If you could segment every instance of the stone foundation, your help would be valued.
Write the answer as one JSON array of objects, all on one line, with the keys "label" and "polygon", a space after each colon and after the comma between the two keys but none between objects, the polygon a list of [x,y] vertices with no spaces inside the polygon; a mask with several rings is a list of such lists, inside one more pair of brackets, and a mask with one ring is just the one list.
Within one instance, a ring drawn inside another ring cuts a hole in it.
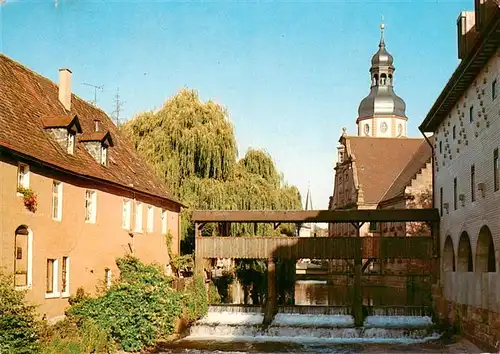
[{"label": "stone foundation", "polygon": [[468,339],[483,350],[490,352],[499,352],[500,348],[500,313],[481,308],[452,301],[446,299],[443,294],[443,288],[436,285],[433,289],[433,298],[435,313],[439,322],[444,326],[458,331]]}]

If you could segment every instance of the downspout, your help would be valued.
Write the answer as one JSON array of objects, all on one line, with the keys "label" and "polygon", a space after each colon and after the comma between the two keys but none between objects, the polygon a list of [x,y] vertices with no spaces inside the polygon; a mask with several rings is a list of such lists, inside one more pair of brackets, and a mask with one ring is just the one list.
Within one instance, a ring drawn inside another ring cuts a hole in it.
[{"label": "downspout", "polygon": [[433,144],[431,142],[422,129],[420,125],[418,128],[424,137],[426,141],[429,145],[431,149],[431,155],[432,175],[432,208],[435,208],[435,178],[434,167],[435,163],[434,162],[435,156],[435,152]]},{"label": "downspout", "polygon": [[[435,150],[433,145],[425,134],[421,126],[418,127],[419,131],[420,131],[431,148],[432,178],[432,208],[435,208],[435,174],[434,169],[435,165],[434,163],[435,155]],[[431,235],[434,236],[436,231],[438,236],[434,242],[434,251],[436,258],[437,256],[438,267],[440,267],[439,262],[441,243],[441,238],[439,234],[439,223],[435,231],[435,226],[434,222],[431,226]],[[436,284],[439,284],[440,280],[440,272],[438,269],[437,273]]]}]

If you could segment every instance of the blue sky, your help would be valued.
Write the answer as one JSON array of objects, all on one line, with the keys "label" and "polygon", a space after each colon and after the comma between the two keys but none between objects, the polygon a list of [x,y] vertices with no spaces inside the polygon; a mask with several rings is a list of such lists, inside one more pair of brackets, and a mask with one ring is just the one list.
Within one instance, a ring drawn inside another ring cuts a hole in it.
[{"label": "blue sky", "polygon": [[376,52],[380,34],[379,25],[384,15],[386,47],[395,59],[395,92],[406,101],[410,136],[420,136],[417,128],[458,63],[456,52],[456,19],[460,11],[473,9],[473,0],[441,1],[304,1],[257,2],[243,1],[113,1],[59,0],[56,7],[53,1],[5,0],[0,7],[0,51],[57,83],[59,67],[69,67],[73,72],[73,91],[82,98],[92,100],[95,91],[84,83],[104,86],[97,96],[97,105],[110,114],[113,110],[114,96],[118,87],[123,104],[122,117],[128,119],[141,111],[160,108],[165,100],[184,87],[197,89],[204,100],[211,99],[226,106],[235,129],[240,155],[244,154],[249,147],[262,148],[269,152],[289,183],[299,186],[304,198],[310,181],[314,208],[326,208],[333,189],[333,169],[336,158],[336,147],[342,127],[347,127],[349,133],[354,134],[359,101],[368,94],[370,57]]}]

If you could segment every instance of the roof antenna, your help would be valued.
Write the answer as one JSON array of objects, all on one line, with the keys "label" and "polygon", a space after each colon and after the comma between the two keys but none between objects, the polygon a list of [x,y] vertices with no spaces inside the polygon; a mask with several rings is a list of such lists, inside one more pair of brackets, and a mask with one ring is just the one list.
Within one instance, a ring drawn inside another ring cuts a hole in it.
[{"label": "roof antenna", "polygon": [[124,101],[120,100],[119,87],[117,87],[117,91],[115,97],[115,103],[114,101],[115,106],[115,110],[113,111],[111,115],[112,117],[115,121],[116,126],[119,127],[121,123],[120,114],[121,110],[122,111]]},{"label": "roof antenna", "polygon": [[99,86],[93,84],[87,83],[83,83],[84,85],[89,86],[94,88],[94,100],[89,102],[93,105],[96,106],[97,106],[97,90],[101,90],[99,91],[103,92],[103,85]]}]

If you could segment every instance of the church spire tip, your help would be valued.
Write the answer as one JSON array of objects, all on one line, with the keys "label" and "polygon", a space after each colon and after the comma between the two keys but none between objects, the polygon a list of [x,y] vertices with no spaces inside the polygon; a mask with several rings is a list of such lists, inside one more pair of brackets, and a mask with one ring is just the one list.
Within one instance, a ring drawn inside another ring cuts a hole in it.
[{"label": "church spire tip", "polygon": [[379,46],[380,47],[385,47],[384,34],[385,24],[383,22],[380,24],[381,36]]}]

